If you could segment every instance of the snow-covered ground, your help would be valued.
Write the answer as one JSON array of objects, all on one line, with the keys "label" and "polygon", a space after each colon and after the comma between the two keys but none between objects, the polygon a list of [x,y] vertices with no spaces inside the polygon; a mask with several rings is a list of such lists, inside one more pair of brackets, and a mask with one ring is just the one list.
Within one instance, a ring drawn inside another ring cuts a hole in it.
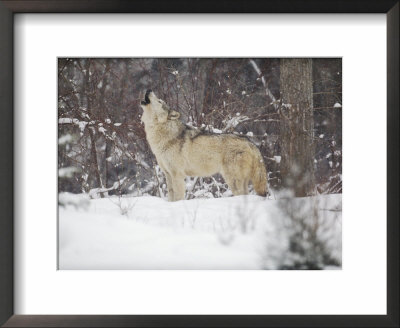
[{"label": "snow-covered ground", "polygon": [[[100,199],[89,199],[84,195],[76,195],[63,193],[58,196],[60,201],[59,220],[59,269],[239,269],[280,269],[292,261],[290,237],[294,230],[287,210],[288,206],[298,214],[304,213],[302,217],[315,228],[316,235],[323,243],[324,250],[340,263],[341,259],[341,195],[330,195],[291,200],[289,206],[286,200],[266,199],[255,195],[208,199],[197,199],[180,201],[172,203],[157,197],[112,197]],[[303,232],[306,241],[308,232]]]}]

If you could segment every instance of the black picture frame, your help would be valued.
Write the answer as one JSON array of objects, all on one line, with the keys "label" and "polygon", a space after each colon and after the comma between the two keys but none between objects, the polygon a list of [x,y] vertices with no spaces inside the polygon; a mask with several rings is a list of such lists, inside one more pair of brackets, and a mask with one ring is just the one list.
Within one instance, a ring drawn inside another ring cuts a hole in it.
[{"label": "black picture frame", "polygon": [[[251,0],[212,0],[194,1],[174,0],[170,1],[160,0],[90,0],[26,0],[0,0],[0,107],[1,111],[0,126],[0,254],[0,323],[5,327],[142,327],[159,326],[192,327],[204,326],[209,327],[237,327],[241,326],[252,327],[399,327],[399,192],[399,0],[273,0],[269,1]],[[156,13],[385,13],[387,17],[387,315],[262,315],[243,316],[213,315],[196,315],[192,316],[182,315],[50,315],[14,315],[13,280],[14,275],[13,264],[14,174],[14,164],[13,125],[18,123],[13,120],[13,22],[15,13]]]}]

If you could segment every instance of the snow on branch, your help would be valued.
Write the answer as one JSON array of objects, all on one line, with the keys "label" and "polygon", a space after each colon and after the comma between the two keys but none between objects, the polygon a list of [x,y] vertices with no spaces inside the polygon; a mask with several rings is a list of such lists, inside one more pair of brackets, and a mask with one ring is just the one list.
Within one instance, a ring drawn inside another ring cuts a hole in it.
[{"label": "snow on branch", "polygon": [[263,86],[264,86],[266,95],[271,99],[272,104],[276,110],[278,109],[278,105],[276,103],[277,100],[276,99],[269,88],[268,87],[265,78],[262,74],[261,70],[253,59],[248,60],[258,75],[261,79]]}]

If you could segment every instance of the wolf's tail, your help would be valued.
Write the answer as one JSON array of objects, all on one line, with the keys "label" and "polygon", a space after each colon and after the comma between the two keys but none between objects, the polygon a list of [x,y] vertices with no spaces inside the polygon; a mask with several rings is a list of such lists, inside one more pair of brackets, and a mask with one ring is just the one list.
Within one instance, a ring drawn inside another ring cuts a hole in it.
[{"label": "wolf's tail", "polygon": [[255,155],[253,166],[253,173],[252,180],[253,186],[257,194],[261,196],[266,197],[268,190],[267,176],[266,169],[264,163],[264,162],[260,153],[257,148],[258,153],[256,157]]}]

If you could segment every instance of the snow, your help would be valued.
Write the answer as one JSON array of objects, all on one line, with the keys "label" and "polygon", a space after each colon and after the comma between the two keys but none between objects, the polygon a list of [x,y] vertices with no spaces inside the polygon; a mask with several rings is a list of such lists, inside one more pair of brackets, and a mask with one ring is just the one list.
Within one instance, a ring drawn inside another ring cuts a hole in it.
[{"label": "snow", "polygon": [[115,190],[119,188],[127,179],[127,177],[125,177],[113,183],[113,186],[112,186],[108,188],[103,187],[101,188],[94,188],[90,190],[88,194],[89,198],[94,199],[100,198],[102,194],[104,196],[108,195],[108,191]]},{"label": "snow", "polygon": [[210,192],[206,190],[202,189],[198,190],[194,193],[194,195],[197,199],[198,198],[214,198],[213,194]]},{"label": "snow", "polygon": [[275,155],[274,158],[277,163],[280,163],[281,161],[281,156]]},{"label": "snow", "polygon": [[[150,165],[148,164],[147,163],[144,159],[142,154],[136,153],[134,157],[137,163],[138,163],[143,167],[147,169],[150,169]],[[127,152],[125,154],[129,157],[131,157],[131,154]]]},{"label": "snow", "polygon": [[59,118],[58,123],[61,124],[69,124],[73,123],[73,119],[71,118]]},{"label": "snow", "polygon": [[343,106],[339,103],[335,103],[333,107],[336,108],[340,108]]},{"label": "snow", "polygon": [[76,209],[81,209],[86,210],[89,208],[90,204],[88,195],[84,194],[79,194],[79,195],[68,193],[60,193],[59,196],[59,204],[62,206],[72,206]]},{"label": "snow", "polygon": [[240,113],[236,113],[236,116],[234,117],[223,120],[224,126],[225,126],[223,130],[224,132],[229,131],[235,129],[235,127],[241,123],[246,121],[249,119],[248,117],[244,115],[240,115]]},{"label": "snow", "polygon": [[81,131],[82,132],[83,132],[85,128],[88,123],[89,122],[83,121],[79,121],[78,119],[68,118],[59,118],[58,123],[61,124],[74,124],[78,125]]},{"label": "snow", "polygon": [[62,136],[58,139],[58,144],[61,145],[62,145],[72,142],[73,138],[72,135],[68,134],[66,134]]},{"label": "snow", "polygon": [[[257,269],[277,269],[288,257],[289,233],[284,213],[281,208],[281,200],[267,199],[254,195],[204,199],[196,199],[173,202],[168,202],[162,198],[149,196],[135,197],[122,197],[112,196],[108,198],[90,199],[85,195],[77,195],[62,193],[59,198],[62,205],[59,209],[59,269],[234,269],[238,270]],[[326,240],[326,246],[336,258],[341,258],[341,194],[295,199],[296,203],[305,201],[304,211],[311,213],[310,206],[316,203],[322,216],[317,233]],[[341,267],[333,266],[328,269],[337,269]],[[79,206],[79,201],[83,201],[83,206]]]},{"label": "snow", "polygon": [[64,178],[71,178],[76,173],[81,171],[78,168],[74,167],[63,167],[58,169],[58,173],[59,177]]},{"label": "snow", "polygon": [[221,130],[216,128],[211,128],[213,133],[220,134],[224,131]]},{"label": "snow", "polygon": [[108,192],[106,188],[94,188],[90,190],[88,194],[89,198],[94,199],[99,198],[102,196],[100,195],[105,196],[106,192],[108,195]]},{"label": "snow", "polygon": [[77,123],[81,131],[82,132],[83,132],[85,128],[88,123],[84,121],[80,121]]}]

